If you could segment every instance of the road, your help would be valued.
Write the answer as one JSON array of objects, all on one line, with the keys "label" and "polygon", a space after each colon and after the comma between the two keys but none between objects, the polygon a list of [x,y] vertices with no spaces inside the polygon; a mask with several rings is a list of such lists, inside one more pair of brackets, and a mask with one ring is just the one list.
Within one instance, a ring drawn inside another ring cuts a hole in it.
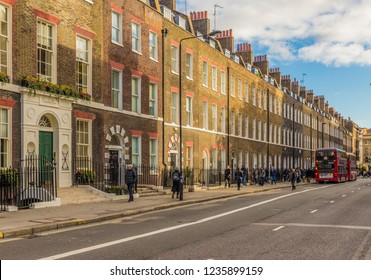
[{"label": "road", "polygon": [[119,219],[93,225],[87,225],[58,231],[43,233],[28,239],[5,240],[0,242],[0,259],[24,259],[28,260],[41,259],[112,260],[137,259],[141,260],[154,259],[160,260],[205,259],[300,260],[336,260],[371,259],[371,184],[367,179],[354,182],[338,184],[301,186],[295,192],[288,189],[279,189],[266,192],[186,206]]}]

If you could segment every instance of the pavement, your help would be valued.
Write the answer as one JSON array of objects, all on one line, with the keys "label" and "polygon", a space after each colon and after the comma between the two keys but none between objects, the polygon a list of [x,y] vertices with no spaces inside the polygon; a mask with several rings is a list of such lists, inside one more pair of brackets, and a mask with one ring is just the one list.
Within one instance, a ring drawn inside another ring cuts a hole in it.
[{"label": "pavement", "polygon": [[[252,193],[267,191],[280,188],[289,188],[292,186],[287,182],[281,183],[275,185],[267,184],[263,186],[253,185],[243,186],[239,192],[235,185],[227,189],[222,187],[204,188],[196,188],[194,192],[184,192],[184,198],[181,202],[179,199],[172,199],[170,190],[168,190],[166,195],[136,197],[133,202],[128,202],[126,196],[119,200],[100,202],[63,205],[56,207],[29,209],[25,209],[14,212],[0,212],[0,239],[14,238],[24,236],[32,236],[42,232],[104,221],[150,212],[181,206],[204,202],[212,200],[244,195]],[[299,183],[298,186],[304,185],[309,183]]]}]

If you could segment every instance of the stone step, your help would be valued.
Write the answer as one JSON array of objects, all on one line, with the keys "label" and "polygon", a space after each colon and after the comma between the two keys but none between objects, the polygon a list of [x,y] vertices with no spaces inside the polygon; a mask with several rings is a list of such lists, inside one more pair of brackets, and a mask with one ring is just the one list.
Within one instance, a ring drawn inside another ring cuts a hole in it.
[{"label": "stone step", "polygon": [[139,197],[154,196],[165,195],[166,193],[166,192],[161,190],[155,189],[153,189],[149,187],[138,187],[137,189],[139,196]]}]

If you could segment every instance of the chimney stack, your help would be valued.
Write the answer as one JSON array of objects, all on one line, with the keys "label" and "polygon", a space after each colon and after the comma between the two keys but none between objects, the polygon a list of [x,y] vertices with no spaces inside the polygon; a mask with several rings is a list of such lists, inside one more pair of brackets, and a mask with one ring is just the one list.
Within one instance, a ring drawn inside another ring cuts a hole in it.
[{"label": "chimney stack", "polygon": [[300,88],[299,83],[295,77],[294,80],[292,83],[292,92],[297,95],[299,96],[300,92]]},{"label": "chimney stack", "polygon": [[261,70],[262,74],[264,74],[268,75],[269,63],[267,59],[267,55],[259,55],[261,56],[256,56],[254,57],[254,61],[253,65],[257,67]]},{"label": "chimney stack", "polygon": [[219,41],[221,45],[223,50],[226,49],[230,51],[232,53],[234,53],[234,38],[232,33],[232,29],[228,29],[230,30],[225,30],[221,32],[221,34],[216,35],[215,38]]},{"label": "chimney stack", "polygon": [[241,56],[245,62],[249,63],[251,66],[253,63],[253,53],[251,44],[247,43],[239,43],[241,44],[237,44],[237,49],[236,54],[242,55]]},{"label": "chimney stack", "polygon": [[269,70],[269,75],[274,78],[277,82],[279,84],[281,84],[281,75],[280,68],[272,68],[270,69]]},{"label": "chimney stack", "polygon": [[306,100],[307,98],[307,94],[306,87],[304,86],[300,86],[300,96]]},{"label": "chimney stack", "polygon": [[319,96],[315,96],[314,100],[315,102],[315,104],[319,110],[324,111],[325,111],[325,99],[323,95]]},{"label": "chimney stack", "polygon": [[307,98],[307,102],[308,102],[314,105],[314,94],[313,90],[309,90],[306,92]]},{"label": "chimney stack", "polygon": [[194,30],[196,33],[198,32],[204,35],[206,35],[210,33],[210,20],[208,17],[208,12],[206,11],[202,11],[204,12],[191,12],[190,15],[191,20],[194,28]]},{"label": "chimney stack", "polygon": [[290,75],[283,75],[281,78],[281,80],[282,86],[286,88],[290,91],[292,90],[291,78]]}]

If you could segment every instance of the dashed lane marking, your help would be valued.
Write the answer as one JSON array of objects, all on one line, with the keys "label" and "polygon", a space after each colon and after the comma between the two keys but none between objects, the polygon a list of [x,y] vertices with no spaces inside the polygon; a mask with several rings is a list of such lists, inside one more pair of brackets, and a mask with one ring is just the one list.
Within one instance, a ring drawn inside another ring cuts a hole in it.
[{"label": "dashed lane marking", "polygon": [[282,226],[289,227],[287,226],[298,227],[304,227],[323,228],[333,228],[346,229],[365,230],[371,230],[371,226],[367,226],[341,225],[318,224],[313,224],[295,223],[255,223],[251,225],[271,226]]},{"label": "dashed lane marking", "polygon": [[280,226],[274,229],[273,230],[273,231],[277,231],[283,228],[284,228],[284,226]]}]

